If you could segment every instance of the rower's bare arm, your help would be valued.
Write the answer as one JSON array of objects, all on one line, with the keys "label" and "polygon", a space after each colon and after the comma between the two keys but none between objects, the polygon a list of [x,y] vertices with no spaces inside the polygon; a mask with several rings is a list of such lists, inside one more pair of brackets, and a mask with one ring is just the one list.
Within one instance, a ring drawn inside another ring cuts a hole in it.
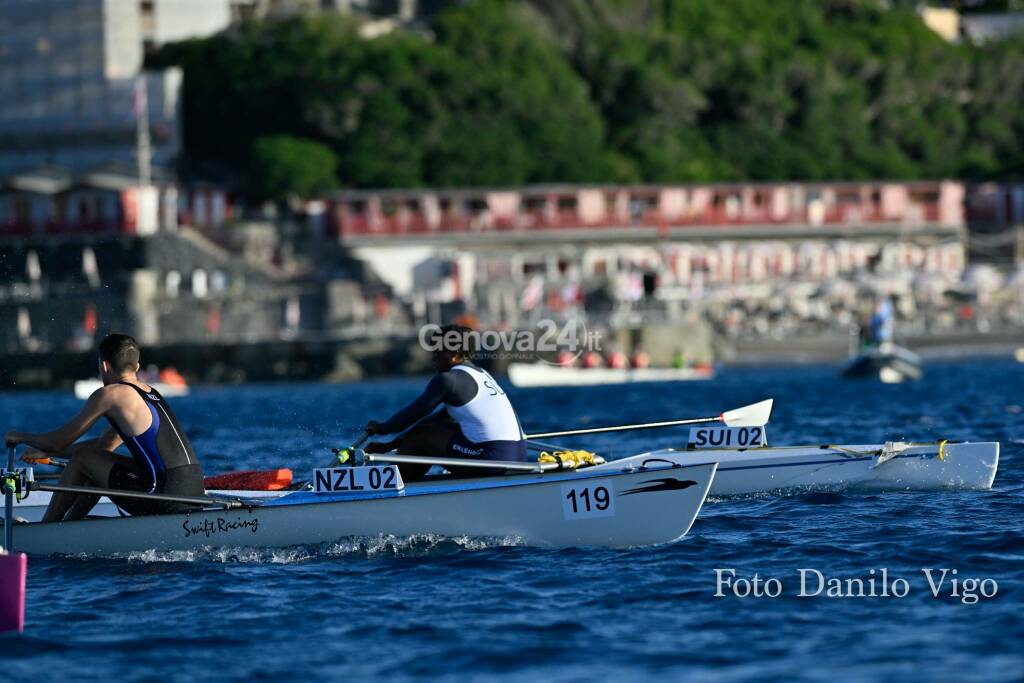
[{"label": "rower's bare arm", "polygon": [[108,427],[99,437],[75,442],[69,449],[67,453],[68,457],[74,457],[79,450],[84,448],[89,449],[97,449],[109,452],[115,451],[123,442],[121,438],[112,427]]},{"label": "rower's bare arm", "polygon": [[47,433],[38,434],[10,431],[5,436],[5,440],[8,445],[25,444],[47,454],[58,454],[64,452],[79,438],[86,433],[95,423],[112,406],[112,398],[108,389],[102,389],[93,393],[79,413],[69,422],[57,429]]},{"label": "rower's bare arm", "polygon": [[112,427],[108,427],[97,440],[98,447],[107,451],[114,451],[124,443],[120,436]]}]

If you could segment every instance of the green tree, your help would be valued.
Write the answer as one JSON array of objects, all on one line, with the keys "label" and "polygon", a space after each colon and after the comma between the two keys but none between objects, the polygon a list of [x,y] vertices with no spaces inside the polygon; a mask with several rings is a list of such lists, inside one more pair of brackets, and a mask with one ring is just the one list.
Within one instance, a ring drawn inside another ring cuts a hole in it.
[{"label": "green tree", "polygon": [[197,163],[220,162],[234,168],[247,161],[249,145],[260,136],[282,134],[319,140],[339,156],[338,179],[342,184],[360,187],[403,187],[423,185],[489,185],[562,180],[605,180],[613,166],[605,148],[603,123],[585,85],[553,44],[538,34],[534,25],[515,3],[483,2],[447,10],[438,16],[434,41],[399,32],[373,40],[360,39],[354,22],[329,16],[247,25],[212,38],[168,46],[151,61],[152,65],[181,64],[185,70],[185,144],[189,157]]},{"label": "green tree", "polygon": [[317,142],[284,135],[275,135],[257,138],[253,143],[249,158],[248,171],[248,186],[255,198],[282,201],[292,196],[305,197],[313,196],[335,188],[337,184],[338,157],[330,148]]},{"label": "green tree", "polygon": [[277,134],[319,142],[337,155],[337,183],[357,187],[404,187],[428,185],[513,185],[542,182],[638,181],[661,182],[731,180],[968,177],[991,178],[1024,172],[1024,41],[1017,39],[979,45],[949,45],[922,24],[911,3],[886,4],[873,0],[472,0],[447,7],[433,18],[431,37],[399,31],[370,41],[360,36],[356,20],[332,15],[243,24],[217,36],[165,46],[150,63],[184,66],[184,145],[190,168],[238,171],[250,165],[255,140]]}]

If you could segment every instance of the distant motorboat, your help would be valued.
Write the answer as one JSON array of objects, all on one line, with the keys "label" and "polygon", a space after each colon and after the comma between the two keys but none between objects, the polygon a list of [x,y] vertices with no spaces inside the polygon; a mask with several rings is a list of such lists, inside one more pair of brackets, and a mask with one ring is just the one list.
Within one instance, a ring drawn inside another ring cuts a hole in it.
[{"label": "distant motorboat", "polygon": [[1021,347],[1015,350],[1015,357],[1018,362],[1024,363],[1024,347]]},{"label": "distant motorboat", "polygon": [[710,380],[714,378],[714,370],[711,366],[684,368],[583,368],[553,365],[542,363],[513,363],[508,366],[508,374],[510,382],[517,387],[575,386],[635,383],[640,382],[660,382]]},{"label": "distant motorboat", "polygon": [[886,383],[898,383],[918,380],[923,377],[922,362],[920,356],[902,347],[890,342],[886,342],[865,351],[851,358],[840,371],[840,376],[846,378],[874,378]]},{"label": "distant motorboat", "polygon": [[[170,383],[159,381],[145,382],[164,397],[171,398],[187,396],[190,391],[188,384],[178,382]],[[86,400],[97,390],[101,388],[103,384],[101,380],[96,378],[75,381],[74,386],[74,393],[76,397],[81,400]]]}]

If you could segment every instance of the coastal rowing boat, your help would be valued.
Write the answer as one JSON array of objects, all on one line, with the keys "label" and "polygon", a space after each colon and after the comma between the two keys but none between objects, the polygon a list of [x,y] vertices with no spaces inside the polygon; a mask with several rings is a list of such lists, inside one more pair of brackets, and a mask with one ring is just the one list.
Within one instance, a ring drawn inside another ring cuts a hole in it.
[{"label": "coastal rowing boat", "polygon": [[582,368],[557,366],[540,363],[511,363],[508,368],[509,381],[515,386],[521,388],[536,387],[606,385],[645,382],[663,382],[706,380],[714,379],[714,371],[711,367],[694,368]]},{"label": "coastal rowing boat", "polygon": [[929,443],[925,444],[892,442],[885,444],[863,445],[833,445],[751,448],[747,449],[659,450],[629,457],[593,467],[590,471],[666,462],[688,466],[718,461],[718,469],[711,491],[712,496],[731,496],[782,492],[797,489],[912,490],[982,490],[991,488],[998,468],[1000,444],[996,442]]},{"label": "coastal rowing boat", "polygon": [[[107,555],[149,550],[192,550],[210,547],[254,547],[267,548],[316,545],[353,537],[430,534],[457,537],[512,537],[527,545],[554,547],[589,546],[625,547],[669,543],[685,535],[699,512],[714,478],[715,462],[688,467],[662,462],[647,466],[559,472],[541,472],[494,477],[402,484],[400,488],[351,490],[333,489],[323,492],[300,490],[260,501],[240,499],[232,509],[202,509],[192,513],[113,518],[93,518],[69,522],[13,524],[13,548],[35,555]],[[376,470],[378,484],[398,469],[393,466],[325,470],[335,473]]]}]

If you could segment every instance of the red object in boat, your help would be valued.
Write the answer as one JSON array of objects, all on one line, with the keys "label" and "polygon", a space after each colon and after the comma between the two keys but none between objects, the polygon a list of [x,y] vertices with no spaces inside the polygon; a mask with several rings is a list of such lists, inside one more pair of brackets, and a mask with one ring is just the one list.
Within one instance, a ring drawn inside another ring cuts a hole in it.
[{"label": "red object in boat", "polygon": [[205,477],[204,482],[205,489],[230,490],[271,491],[284,489],[291,485],[293,478],[293,472],[286,468],[258,471],[240,471]]},{"label": "red object in boat", "polygon": [[10,631],[23,632],[24,626],[25,593],[27,566],[27,556],[22,553],[13,553],[7,554],[0,552],[0,632]]}]

